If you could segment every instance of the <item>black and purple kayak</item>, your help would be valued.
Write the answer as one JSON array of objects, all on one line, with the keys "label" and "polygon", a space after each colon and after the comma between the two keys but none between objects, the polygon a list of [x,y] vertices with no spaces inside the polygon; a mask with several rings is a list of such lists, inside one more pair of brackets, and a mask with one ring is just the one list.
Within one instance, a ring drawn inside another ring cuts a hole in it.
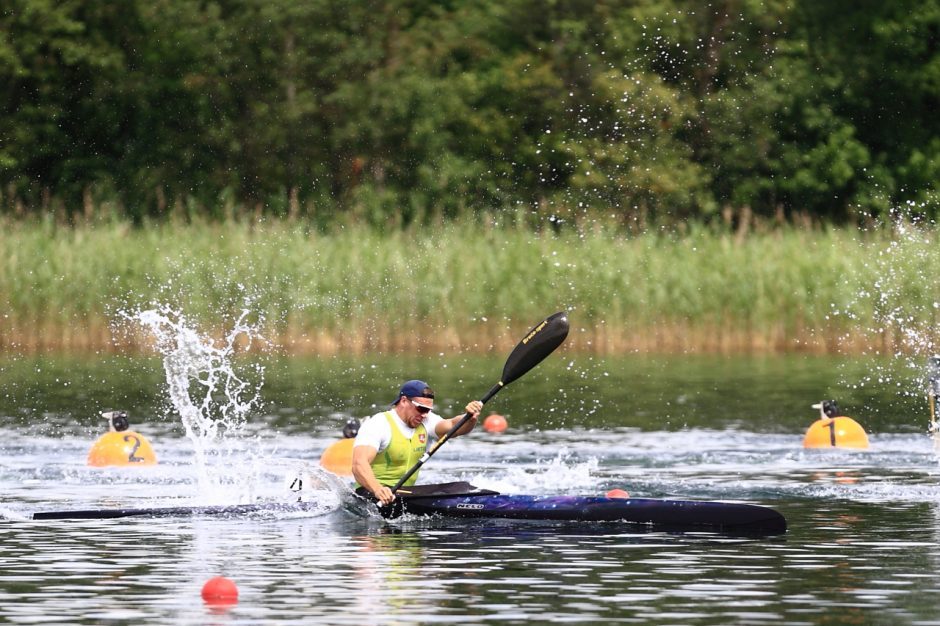
[{"label": "black and purple kayak", "polygon": [[[394,506],[379,509],[385,517],[394,518],[403,515],[530,520],[628,523],[654,530],[731,532],[738,533],[777,534],[787,531],[787,522],[779,512],[764,506],[728,502],[594,496],[504,495],[494,491],[478,488],[464,482],[402,488]],[[181,506],[142,508],[93,509],[37,512],[30,517],[34,520],[107,519],[134,517],[206,516],[237,516],[263,513],[288,514],[319,510],[315,502],[272,502],[266,503],[208,506]]]},{"label": "black and purple kayak", "polygon": [[458,517],[597,522],[624,522],[661,530],[751,532],[765,534],[784,533],[787,529],[786,519],[776,510],[763,506],[730,502],[596,496],[506,495],[483,489],[462,482],[402,488],[399,492],[401,505],[381,511],[388,517],[396,517],[401,514]]},{"label": "black and purple kayak", "polygon": [[604,522],[625,522],[681,530],[751,530],[761,532],[785,532],[788,524],[779,512],[769,508],[755,505],[712,501],[697,501],[632,498],[625,499],[596,496],[489,495],[485,496],[445,496],[407,499],[404,504],[404,511],[409,514],[477,518],[494,518]]}]

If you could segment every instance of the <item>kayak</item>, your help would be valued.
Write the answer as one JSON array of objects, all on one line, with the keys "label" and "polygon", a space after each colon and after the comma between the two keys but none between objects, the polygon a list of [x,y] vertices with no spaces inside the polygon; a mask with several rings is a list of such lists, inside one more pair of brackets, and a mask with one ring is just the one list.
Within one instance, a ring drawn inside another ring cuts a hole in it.
[{"label": "kayak", "polygon": [[[465,482],[403,487],[393,507],[379,507],[385,517],[394,518],[402,515],[497,519],[627,523],[657,530],[738,532],[745,533],[777,534],[787,531],[787,523],[783,515],[770,507],[732,502],[560,495],[504,495],[492,490],[482,489]],[[232,516],[261,513],[288,514],[322,510],[316,502],[297,501],[207,506],[186,506],[45,511],[33,513],[32,520],[109,519],[129,517]]]},{"label": "kayak", "polygon": [[761,506],[726,502],[671,500],[640,498],[623,499],[600,496],[563,496],[495,495],[491,496],[446,496],[408,499],[404,501],[404,512],[418,515],[444,515],[453,517],[583,521],[592,522],[626,522],[664,529],[683,530],[708,529],[781,533],[787,531],[786,519],[775,510]]},{"label": "kayak", "polygon": [[420,515],[435,515],[466,518],[489,518],[597,522],[623,522],[657,529],[688,531],[701,530],[747,532],[769,534],[784,533],[787,529],[787,522],[783,515],[769,507],[734,502],[609,497],[605,496],[539,495],[506,495],[493,491],[478,488],[464,482],[406,488],[397,492],[401,495],[399,507],[381,509],[384,514],[392,518],[401,514]]}]

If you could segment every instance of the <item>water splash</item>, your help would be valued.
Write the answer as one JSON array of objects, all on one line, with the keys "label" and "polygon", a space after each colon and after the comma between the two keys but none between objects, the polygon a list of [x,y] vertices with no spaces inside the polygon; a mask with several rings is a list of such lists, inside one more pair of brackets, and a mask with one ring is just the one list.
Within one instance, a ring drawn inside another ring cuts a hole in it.
[{"label": "water splash", "polygon": [[477,486],[507,493],[549,493],[556,494],[560,491],[564,493],[577,492],[596,488],[595,474],[599,466],[598,460],[594,457],[584,460],[577,459],[571,451],[565,448],[557,453],[555,457],[547,461],[538,460],[533,467],[519,467],[515,465],[509,466],[504,475],[494,476],[490,472],[469,476],[465,478]]},{"label": "water splash", "polygon": [[236,374],[234,360],[237,350],[262,340],[259,330],[263,320],[250,321],[250,311],[242,311],[229,332],[217,341],[199,332],[193,322],[165,304],[156,308],[138,311],[125,315],[153,334],[156,349],[162,354],[170,402],[179,415],[188,437],[193,442],[200,489],[205,494],[227,482],[224,471],[214,472],[210,467],[209,458],[225,456],[235,438],[243,432],[250,412],[260,406],[265,368],[259,364],[249,364],[250,376]]},{"label": "water splash", "polygon": [[[940,302],[934,294],[937,223],[916,216],[899,213],[892,227],[893,236],[887,243],[874,248],[869,262],[860,270],[872,276],[871,285],[858,291],[853,302],[843,309],[832,304],[834,315],[841,315],[859,323],[869,337],[881,337],[883,351],[891,355],[890,363],[874,366],[868,376],[846,385],[856,389],[874,384],[882,388],[894,388],[898,398],[924,399],[929,392],[928,358],[940,352],[938,325]],[[871,321],[866,329],[861,321],[865,316],[852,311],[853,307],[869,312]],[[929,421],[936,422],[932,414]]]}]

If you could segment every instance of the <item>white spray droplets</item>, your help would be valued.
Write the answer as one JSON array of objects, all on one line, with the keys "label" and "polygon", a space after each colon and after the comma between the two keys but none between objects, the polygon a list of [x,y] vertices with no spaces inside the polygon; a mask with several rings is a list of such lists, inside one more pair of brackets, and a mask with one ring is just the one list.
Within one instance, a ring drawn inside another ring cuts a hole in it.
[{"label": "white spray droplets", "polygon": [[216,340],[198,331],[192,322],[169,306],[162,306],[123,315],[150,331],[155,341],[155,347],[162,356],[170,403],[179,414],[187,435],[194,445],[200,485],[206,487],[219,486],[225,477],[214,475],[209,469],[208,457],[225,455],[226,435],[238,436],[244,429],[249,413],[260,406],[265,367],[258,364],[248,364],[249,376],[236,373],[234,358],[238,350],[262,339],[259,332],[261,321],[249,322],[249,310],[242,311],[230,330],[220,339]]},{"label": "white spray droplets", "polygon": [[[929,295],[935,289],[937,268],[932,263],[936,241],[936,224],[911,215],[900,215],[892,225],[893,235],[886,243],[874,243],[870,261],[858,270],[872,277],[871,285],[858,290],[852,301],[832,306],[831,316],[849,319],[857,324],[868,316],[871,325],[863,331],[868,337],[881,339],[880,350],[892,356],[892,364],[876,366],[869,376],[850,386],[857,388],[870,384],[896,388],[900,397],[923,397],[925,387],[922,373],[928,357],[940,351],[936,314],[936,300]],[[856,311],[871,311],[864,316]],[[918,380],[919,384],[911,384],[911,379]]]}]

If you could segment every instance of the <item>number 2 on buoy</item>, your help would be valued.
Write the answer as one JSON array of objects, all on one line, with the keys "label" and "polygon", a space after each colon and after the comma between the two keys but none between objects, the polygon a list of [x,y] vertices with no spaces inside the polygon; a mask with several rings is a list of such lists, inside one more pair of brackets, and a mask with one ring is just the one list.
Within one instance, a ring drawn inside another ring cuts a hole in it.
[{"label": "number 2 on buoy", "polygon": [[134,445],[130,452],[128,456],[128,461],[132,463],[140,462],[144,462],[146,459],[136,456],[136,453],[140,447],[141,443],[139,438],[137,436],[128,434],[124,436],[124,441],[127,442],[133,441]]}]

